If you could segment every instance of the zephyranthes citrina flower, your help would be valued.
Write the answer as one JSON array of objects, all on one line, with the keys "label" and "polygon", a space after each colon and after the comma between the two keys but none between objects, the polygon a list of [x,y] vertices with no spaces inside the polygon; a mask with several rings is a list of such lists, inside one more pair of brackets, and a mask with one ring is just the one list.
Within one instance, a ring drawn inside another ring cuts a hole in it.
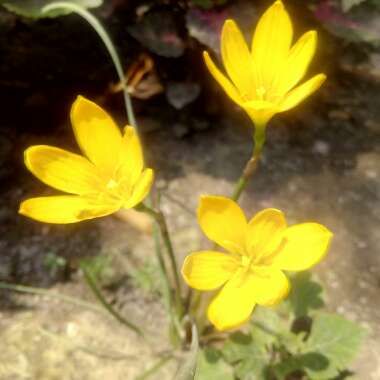
[{"label": "zephyranthes citrina flower", "polygon": [[270,208],[260,211],[248,222],[243,212],[237,203],[227,198],[216,196],[203,196],[198,211],[198,219],[200,226],[207,237],[225,249],[227,253],[215,251],[201,251],[193,253],[186,257],[182,270],[183,277],[190,287],[203,291],[209,291],[223,287],[211,302],[208,308],[208,318],[218,330],[225,330],[239,326],[248,320],[256,304],[268,306],[275,305],[287,296],[290,289],[288,280],[283,271],[300,271],[308,269],[320,261],[325,255],[328,249],[332,234],[325,226],[315,223],[304,223],[288,227],[283,213],[279,210]]},{"label": "zephyranthes citrina flower", "polygon": [[292,47],[293,31],[291,21],[281,1],[277,0],[263,15],[258,22],[252,41],[252,46],[250,51],[240,30],[233,20],[226,20],[223,27],[221,38],[221,55],[228,78],[215,66],[208,53],[204,52],[205,61],[209,70],[233,101],[243,108],[251,118],[257,127],[265,125],[274,114],[286,111],[294,107],[319,88],[326,78],[324,74],[318,74],[297,87],[297,83],[303,78],[316,49],[317,41],[317,33],[313,31],[306,32]]},{"label": "zephyranthes citrina flower", "polygon": [[72,106],[71,113],[71,120],[76,140],[84,155],[83,156],[55,147],[43,145],[31,146],[25,152],[25,164],[32,173],[43,182],[56,189],[71,194],[31,198],[21,203],[19,213],[42,222],[51,223],[72,223],[103,216],[108,215],[122,208],[132,208],[141,202],[147,195],[151,187],[153,179],[153,169],[144,169],[144,161],[139,139],[134,128],[129,126],[125,128],[123,135],[110,116],[99,106],[83,97],[79,96]]}]

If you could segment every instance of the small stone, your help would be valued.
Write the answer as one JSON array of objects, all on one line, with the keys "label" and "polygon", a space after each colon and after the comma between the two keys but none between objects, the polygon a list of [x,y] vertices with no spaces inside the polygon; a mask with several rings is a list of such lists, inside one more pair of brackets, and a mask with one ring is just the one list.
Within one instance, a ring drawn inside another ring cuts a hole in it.
[{"label": "small stone", "polygon": [[186,82],[169,82],[166,88],[166,96],[168,101],[175,109],[179,110],[183,108],[187,105],[191,103],[199,96],[201,89],[200,85],[198,83]]},{"label": "small stone", "polygon": [[364,122],[364,126],[372,132],[377,133],[379,133],[380,131],[380,123],[376,121],[369,119]]},{"label": "small stone", "polygon": [[344,110],[340,110],[336,109],[337,110],[331,110],[328,114],[329,119],[334,120],[342,120],[346,121],[350,119],[351,115],[350,113]]},{"label": "small stone", "polygon": [[127,27],[130,34],[144,46],[152,52],[161,56],[171,58],[180,57],[184,52],[186,46],[184,41],[181,36],[180,25],[180,21],[174,12],[166,11],[158,11],[146,12],[138,23]]},{"label": "small stone", "polygon": [[356,244],[358,248],[363,249],[367,248],[368,246],[367,242],[366,242],[362,240],[358,240],[357,242],[356,240]]},{"label": "small stone", "polygon": [[166,189],[168,185],[167,181],[163,179],[158,179],[156,182],[156,188],[160,190]]},{"label": "small stone", "polygon": [[368,301],[366,297],[362,296],[360,297],[359,298],[359,303],[363,304],[367,304]]},{"label": "small stone", "polygon": [[337,308],[337,312],[340,314],[343,314],[347,311],[346,310],[343,306],[340,306]]},{"label": "small stone", "polygon": [[330,150],[330,145],[326,142],[322,140],[317,140],[314,144],[313,149],[312,147],[313,152],[319,154],[323,156],[327,156],[329,154]]},{"label": "small stone", "polygon": [[79,329],[76,323],[70,322],[69,322],[66,327],[66,334],[71,338],[75,337],[78,333]]},{"label": "small stone", "polygon": [[336,289],[339,288],[339,283],[336,281],[332,281],[334,282],[330,282],[330,284],[329,284],[332,289]]},{"label": "small stone", "polygon": [[173,132],[175,137],[180,138],[180,139],[184,137],[188,134],[189,130],[189,128],[185,125],[181,123],[175,123],[173,126]]}]

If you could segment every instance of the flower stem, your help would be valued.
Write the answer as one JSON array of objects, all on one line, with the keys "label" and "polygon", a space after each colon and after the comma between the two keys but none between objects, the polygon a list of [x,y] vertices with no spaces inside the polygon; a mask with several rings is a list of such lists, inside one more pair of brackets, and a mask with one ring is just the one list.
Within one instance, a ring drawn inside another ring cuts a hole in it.
[{"label": "flower stem", "polygon": [[122,316],[106,301],[96,283],[96,280],[93,274],[86,264],[83,261],[80,265],[83,272],[85,279],[89,286],[92,291],[98,300],[106,310],[120,322],[138,334],[139,336],[144,337],[143,331],[137,326],[131,322],[127,320]]},{"label": "flower stem", "polygon": [[234,201],[238,201],[242,193],[246,187],[250,178],[252,177],[256,170],[261,156],[262,149],[265,143],[265,133],[266,125],[259,125],[255,127],[254,138],[254,149],[253,153],[251,157],[246,164],[241,175],[236,184],[233,192],[231,197]]},{"label": "flower stem", "polygon": [[[63,1],[61,2],[57,2],[47,5],[42,8],[42,13],[46,13],[58,9],[67,9],[79,15],[91,25],[103,42],[108,51],[109,55],[110,55],[121,83],[127,83],[121,63],[114,44],[103,26],[95,16],[94,16],[83,7],[77,4],[70,2]],[[133,110],[131,99],[128,92],[126,84],[123,89],[124,100],[128,118],[129,124],[137,128],[137,124]]]},{"label": "flower stem", "polygon": [[181,285],[178,270],[178,268],[173,248],[168,229],[165,217],[163,213],[159,210],[156,210],[142,203],[134,208],[138,211],[144,212],[152,216],[156,222],[160,230],[163,241],[168,254],[171,267],[173,274],[175,285],[174,289],[177,311],[181,316],[182,314]]}]

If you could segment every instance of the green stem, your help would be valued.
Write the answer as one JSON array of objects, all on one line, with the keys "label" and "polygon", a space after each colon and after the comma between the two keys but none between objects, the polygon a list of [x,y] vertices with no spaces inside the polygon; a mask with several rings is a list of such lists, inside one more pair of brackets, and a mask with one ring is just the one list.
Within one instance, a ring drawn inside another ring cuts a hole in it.
[{"label": "green stem", "polygon": [[170,311],[172,305],[171,296],[171,286],[170,286],[168,274],[163,256],[162,254],[160,241],[159,237],[159,233],[157,225],[158,224],[154,224],[153,229],[153,235],[155,246],[155,250],[160,269],[164,283],[165,288],[165,292],[164,297],[166,304],[168,310]]},{"label": "green stem", "polygon": [[156,210],[152,208],[141,203],[141,204],[136,207],[136,210],[146,213],[152,216],[155,220],[160,230],[162,238],[168,254],[173,274],[175,285],[175,295],[177,310],[180,316],[182,313],[181,287],[181,285],[178,270],[178,268],[172,244],[167,226],[166,220],[164,214],[160,210]]},{"label": "green stem", "polygon": [[247,185],[248,181],[243,175],[239,178],[239,179],[236,185],[233,193],[231,197],[234,201],[238,201],[242,193]]},{"label": "green stem", "polygon": [[241,175],[236,184],[233,192],[231,197],[234,201],[238,201],[242,193],[245,189],[250,179],[255,172],[257,168],[260,159],[263,146],[265,143],[265,133],[266,125],[255,125],[254,140],[254,149],[253,153],[251,157],[246,164]]},{"label": "green stem", "polygon": [[144,337],[142,330],[137,326],[131,322],[127,320],[122,316],[106,301],[96,283],[96,279],[90,269],[88,269],[87,265],[82,262],[80,266],[83,272],[85,279],[89,286],[98,300],[110,314],[116,318],[120,322],[138,334],[139,336]]},{"label": "green stem", "polygon": [[142,374],[136,378],[134,379],[137,380],[142,380],[146,379],[157,371],[164,365],[169,361],[175,357],[172,355],[168,355],[163,357],[158,361],[158,362]]},{"label": "green stem", "polygon": [[129,122],[133,126],[137,128],[136,120],[134,114],[130,96],[127,89],[126,80],[120,59],[116,51],[115,46],[105,29],[96,17],[95,17],[84,8],[79,5],[69,2],[64,1],[60,2],[57,2],[47,5],[42,8],[42,12],[45,13],[58,9],[67,9],[79,15],[87,21],[91,25],[103,42],[108,51],[118,75],[120,82],[125,84],[123,87],[123,92],[125,105]]},{"label": "green stem", "polygon": [[65,302],[70,303],[77,306],[83,307],[99,312],[105,312],[103,309],[96,305],[76,298],[61,294],[56,293],[49,290],[34,287],[12,284],[5,283],[0,281],[0,289],[5,289],[22,293],[34,294],[59,299]]},{"label": "green stem", "polygon": [[[164,297],[165,305],[169,315],[171,326],[171,330],[175,335],[176,341],[179,341],[181,334],[181,330],[177,315],[173,311],[173,307],[176,308],[176,299],[173,299],[173,294],[164,258],[162,254],[161,244],[160,237],[160,233],[157,222],[153,224],[153,235],[155,246],[155,250],[161,274],[164,284]],[[157,203],[159,206],[160,200],[160,194],[158,191],[157,196]],[[149,205],[151,205],[151,199],[148,199]]]}]

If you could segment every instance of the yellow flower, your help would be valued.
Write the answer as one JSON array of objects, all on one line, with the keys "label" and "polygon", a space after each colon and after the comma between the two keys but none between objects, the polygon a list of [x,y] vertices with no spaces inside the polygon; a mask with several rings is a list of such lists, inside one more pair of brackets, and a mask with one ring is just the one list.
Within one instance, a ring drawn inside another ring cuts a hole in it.
[{"label": "yellow flower", "polygon": [[42,222],[51,223],[71,223],[103,216],[110,214],[122,208],[132,208],[142,201],[149,192],[153,179],[153,169],[144,169],[144,164],[142,152],[139,140],[134,128],[127,126],[123,136],[111,117],[101,108],[91,101],[79,96],[72,106],[71,113],[71,119],[76,140],[85,157],[52,146],[40,145],[29,147],[25,152],[25,163],[28,169],[44,183],[56,189],[71,194],[31,198],[21,203],[19,213]]},{"label": "yellow flower", "polygon": [[198,222],[208,238],[224,248],[228,253],[213,251],[203,251],[191,253],[184,261],[182,275],[189,286],[198,290],[207,291],[223,287],[208,306],[208,318],[215,327],[221,331],[239,326],[248,320],[256,304],[270,306],[276,304],[286,297],[291,287],[283,271],[300,271],[308,269],[320,261],[327,252],[333,234],[325,227],[316,223],[305,223],[288,227],[283,213],[276,209],[265,209],[259,212],[248,223],[242,209],[232,200],[217,196],[203,196],[198,211]]},{"label": "yellow flower", "polygon": [[306,32],[292,47],[293,32],[291,21],[281,1],[277,0],[264,14],[258,22],[252,41],[252,47],[250,51],[240,30],[233,20],[226,20],[223,27],[221,38],[221,53],[225,69],[229,79],[215,66],[208,53],[204,51],[204,59],[209,70],[233,101],[243,108],[257,126],[264,126],[274,114],[286,111],[294,107],[319,88],[326,78],[325,74],[318,74],[302,84],[296,87],[297,83],[303,78],[316,49],[317,39],[317,33],[313,31]]}]

